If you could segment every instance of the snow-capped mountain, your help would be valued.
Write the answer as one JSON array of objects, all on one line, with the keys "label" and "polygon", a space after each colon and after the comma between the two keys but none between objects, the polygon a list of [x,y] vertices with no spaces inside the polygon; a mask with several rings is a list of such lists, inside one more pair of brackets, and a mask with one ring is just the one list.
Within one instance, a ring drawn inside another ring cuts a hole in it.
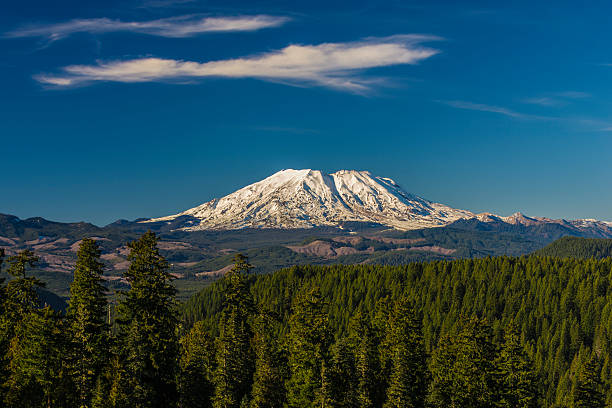
[{"label": "snow-capped mountain", "polygon": [[215,199],[175,215],[147,220],[142,222],[175,222],[185,218],[184,222],[177,222],[177,228],[185,230],[217,230],[251,228],[307,228],[321,226],[338,226],[346,222],[360,222],[375,223],[402,230],[418,229],[445,226],[461,220],[475,220],[486,224],[501,223],[528,227],[546,224],[558,224],[566,229],[588,233],[593,236],[612,237],[612,223],[588,219],[578,220],[556,220],[539,217],[528,217],[520,213],[505,217],[489,213],[476,214],[430,201],[407,192],[391,179],[375,176],[366,171],[343,170],[330,174],[308,169],[300,170],[287,169],[280,171],[265,179],[245,187],[220,199]]},{"label": "snow-capped mountain", "polygon": [[455,209],[445,205],[432,202],[406,192],[391,179],[373,176],[367,171],[342,170],[331,174],[325,174],[317,170],[295,170],[289,169],[280,171],[265,179],[245,187],[220,199],[216,199],[175,215],[149,220],[154,221],[170,221],[182,216],[193,216],[200,221],[183,228],[187,230],[257,228],[307,228],[317,226],[334,226],[351,221],[376,223],[399,229],[413,229],[443,226],[461,219],[474,218],[474,214],[468,211]]}]

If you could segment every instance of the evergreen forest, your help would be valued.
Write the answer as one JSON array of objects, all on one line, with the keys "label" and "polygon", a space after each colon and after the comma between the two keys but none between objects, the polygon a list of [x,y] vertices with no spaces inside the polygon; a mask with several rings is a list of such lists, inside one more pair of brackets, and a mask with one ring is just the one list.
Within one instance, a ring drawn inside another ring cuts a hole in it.
[{"label": "evergreen forest", "polygon": [[538,407],[612,407],[612,258],[543,256],[493,257],[411,263],[397,266],[373,265],[292,266],[269,274],[254,274],[247,256],[236,254],[233,269],[182,305],[178,303],[168,263],[158,250],[158,237],[150,231],[129,243],[129,267],[123,277],[129,289],[110,295],[103,285],[101,251],[94,239],[81,240],[66,313],[55,311],[39,296],[44,283],[30,273],[39,260],[30,249],[9,257],[0,252],[0,266],[9,276],[0,289],[0,405],[8,407],[169,408],[211,407],[217,408],[330,407],[380,408],[421,407],[483,408]]}]

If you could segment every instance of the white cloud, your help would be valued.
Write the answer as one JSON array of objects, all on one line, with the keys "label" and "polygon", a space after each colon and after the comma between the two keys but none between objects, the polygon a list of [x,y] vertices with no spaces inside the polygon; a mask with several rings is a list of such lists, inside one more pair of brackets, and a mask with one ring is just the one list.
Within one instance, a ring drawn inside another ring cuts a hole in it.
[{"label": "white cloud", "polygon": [[358,73],[364,69],[402,64],[415,64],[438,53],[440,51],[420,46],[424,41],[441,40],[437,37],[420,35],[400,35],[384,38],[370,38],[362,41],[343,43],[325,43],[318,45],[291,45],[280,50],[242,58],[204,62],[200,62],[154,58],[146,58],[120,61],[100,62],[95,65],[75,65],[64,67],[59,75],[40,75],[36,77],[39,82],[57,86],[66,86],[87,83],[95,81],[140,82],[178,80],[211,77],[242,78],[256,78],[264,80],[285,82],[295,85],[317,85],[358,92],[367,91],[379,78],[363,78]]},{"label": "white cloud", "polygon": [[496,106],[483,104],[479,104],[465,101],[436,101],[455,108],[462,109],[489,112],[501,114],[507,116],[518,118],[523,118],[530,117],[532,116],[524,114],[502,107]]},{"label": "white cloud", "polygon": [[279,26],[289,21],[289,17],[262,15],[223,17],[205,17],[189,15],[141,22],[127,22],[105,18],[87,19],[78,19],[63,23],[26,26],[16,30],[8,32],[4,36],[9,38],[30,37],[42,37],[54,41],[76,33],[85,32],[95,34],[100,34],[114,32],[131,32],[164,37],[177,38],[188,37],[203,33],[216,32],[252,31],[260,29]]}]

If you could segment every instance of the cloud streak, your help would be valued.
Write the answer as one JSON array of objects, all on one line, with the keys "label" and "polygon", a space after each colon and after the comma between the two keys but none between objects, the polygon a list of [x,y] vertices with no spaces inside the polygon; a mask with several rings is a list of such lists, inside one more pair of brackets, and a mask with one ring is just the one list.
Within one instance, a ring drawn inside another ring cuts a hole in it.
[{"label": "cloud streak", "polygon": [[361,72],[365,69],[404,64],[415,64],[436,54],[440,51],[420,45],[428,41],[441,40],[437,37],[422,35],[398,35],[390,37],[366,39],[362,41],[343,43],[325,43],[317,45],[291,45],[277,51],[241,58],[202,62],[155,58],[145,58],[119,61],[99,62],[95,65],[73,65],[64,67],[58,75],[43,74],[35,77],[40,83],[60,87],[85,84],[98,81],[119,82],[147,82],[198,79],[209,77],[236,78],[251,78],[286,83],[292,85],[315,85],[339,89],[358,93],[370,90],[373,84],[381,82],[380,78],[362,77]]},{"label": "cloud streak", "polygon": [[545,96],[529,98],[523,100],[524,103],[539,105],[540,106],[551,107],[567,105],[569,100],[587,99],[591,96],[589,93],[576,91],[566,91],[564,92],[558,92],[551,94],[553,96]]},{"label": "cloud streak", "polygon": [[526,103],[531,104],[548,107],[560,106],[565,104],[565,102],[554,98],[548,97],[536,97],[534,98],[528,98],[523,101]]},{"label": "cloud streak", "polygon": [[266,28],[275,27],[282,25],[289,21],[289,17],[264,15],[260,15],[225,17],[205,17],[190,15],[169,18],[137,22],[128,22],[104,18],[72,20],[64,23],[25,26],[16,30],[5,33],[4,38],[42,37],[50,41],[55,41],[77,33],[101,34],[115,32],[129,32],[171,38],[183,38],[205,33],[220,32],[254,31]]},{"label": "cloud streak", "polygon": [[534,117],[529,115],[518,112],[502,107],[492,105],[480,104],[465,101],[455,100],[450,101],[436,101],[455,108],[469,110],[488,112],[495,113],[515,118],[523,118]]}]

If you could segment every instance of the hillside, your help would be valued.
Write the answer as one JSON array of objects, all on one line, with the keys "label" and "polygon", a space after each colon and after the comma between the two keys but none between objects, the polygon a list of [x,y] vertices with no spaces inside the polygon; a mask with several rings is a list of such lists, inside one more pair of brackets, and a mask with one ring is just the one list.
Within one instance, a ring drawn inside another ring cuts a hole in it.
[{"label": "hillside", "polygon": [[237,252],[247,254],[257,273],[267,273],[293,265],[372,264],[399,265],[411,262],[433,260],[447,260],[504,255],[516,256],[532,253],[562,236],[602,237],[599,230],[577,230],[570,225],[559,223],[506,222],[498,219],[483,221],[478,219],[460,220],[444,227],[403,231],[391,229],[370,223],[348,222],[339,227],[318,227],[295,229],[249,228],[234,230],[211,230],[187,231],[179,229],[184,219],[146,223],[119,221],[101,228],[87,223],[61,223],[49,221],[39,217],[22,220],[14,216],[0,215],[0,246],[10,255],[24,249],[32,249],[41,260],[33,273],[47,283],[49,290],[63,297],[67,297],[79,241],[85,237],[94,237],[102,249],[107,287],[112,290],[126,289],[122,275],[128,266],[126,244],[150,228],[160,236],[160,250],[170,263],[181,298],[185,300],[200,289],[221,276],[232,262],[233,255]]},{"label": "hillside", "polygon": [[544,256],[549,256],[565,258],[578,258],[585,259],[592,258],[599,259],[612,257],[612,239],[601,239],[574,237],[567,236],[559,239],[534,253],[535,255]]},{"label": "hillside", "polygon": [[[287,268],[272,274],[250,277],[250,287],[256,304],[277,314],[282,322],[277,334],[282,338],[287,332],[291,308],[297,296],[313,288],[320,288],[321,296],[328,303],[329,323],[337,339],[347,335],[351,319],[359,312],[373,321],[382,304],[406,296],[422,310],[425,341],[428,352],[433,351],[442,335],[455,332],[460,316],[484,316],[491,325],[494,339],[501,339],[504,328],[512,321],[520,328],[522,345],[527,349],[543,386],[543,396],[540,407],[567,406],[576,372],[595,347],[601,357],[604,369],[601,378],[607,378],[606,390],[610,390],[612,374],[610,357],[612,350],[609,330],[612,317],[612,259],[596,260],[561,259],[531,256],[518,258],[500,257],[475,260],[440,261],[399,266],[308,266]],[[224,280],[205,289],[187,303],[184,310],[184,318],[188,324],[201,320],[213,335],[218,332],[219,317],[223,304]],[[608,403],[612,402],[612,394],[608,391]]]}]

